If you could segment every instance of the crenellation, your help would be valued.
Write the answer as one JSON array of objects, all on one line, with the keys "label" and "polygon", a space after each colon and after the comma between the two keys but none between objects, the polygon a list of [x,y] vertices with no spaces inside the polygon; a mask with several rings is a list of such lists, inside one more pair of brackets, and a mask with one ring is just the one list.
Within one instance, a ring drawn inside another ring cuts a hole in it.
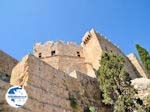
[{"label": "crenellation", "polygon": [[[42,45],[38,43],[37,46],[34,46],[34,49],[36,49],[36,53],[35,51],[34,54],[37,58],[38,56],[43,59],[42,60],[46,62],[52,66],[58,69],[62,70],[67,73],[71,73],[73,70],[77,70],[81,72],[90,75],[88,76],[96,77],[95,72],[94,74],[94,69],[96,70],[100,67],[99,60],[101,60],[101,58],[102,52],[106,51],[109,52],[113,52],[124,57],[125,57],[127,71],[133,75],[130,77],[135,78],[139,76],[139,75],[134,66],[128,59],[125,55],[119,48],[116,44],[114,44],[105,36],[97,32],[93,29],[91,29],[91,30],[85,33],[82,39],[82,41],[80,45],[75,44],[77,43],[70,42],[64,43],[66,42],[59,41],[55,42],[49,41]],[[85,59],[80,59],[83,58]],[[79,68],[77,67],[80,66]]]},{"label": "crenellation", "polygon": [[[73,42],[68,42],[66,43],[62,41],[48,41],[44,43],[36,43],[33,47],[33,55],[26,55],[17,65],[17,61],[0,51],[0,90],[4,92],[0,94],[0,96],[4,95],[5,90],[11,85],[19,85],[24,87],[27,91],[29,98],[27,102],[24,107],[17,111],[18,112],[23,112],[27,111],[34,112],[73,112],[73,109],[70,104],[69,96],[74,95],[78,100],[78,105],[82,112],[83,112],[85,107],[89,106],[93,106],[97,109],[106,111],[111,112],[112,107],[106,107],[100,102],[102,101],[101,97],[101,93],[96,77],[95,71],[101,67],[100,63],[103,52],[113,52],[124,57],[125,61],[125,66],[127,71],[132,79],[139,77],[145,77],[146,73],[143,71],[143,68],[134,55],[127,56],[119,49],[117,45],[114,45],[111,41],[101,34],[100,34],[93,29],[87,32],[86,32],[82,39],[81,45],[79,45]],[[1,72],[11,74],[10,85],[7,81],[1,80],[4,77],[1,77]],[[6,103],[1,105],[4,108],[6,104],[8,109],[12,112],[16,112],[10,108]],[[3,97],[0,103],[5,101]]]}]

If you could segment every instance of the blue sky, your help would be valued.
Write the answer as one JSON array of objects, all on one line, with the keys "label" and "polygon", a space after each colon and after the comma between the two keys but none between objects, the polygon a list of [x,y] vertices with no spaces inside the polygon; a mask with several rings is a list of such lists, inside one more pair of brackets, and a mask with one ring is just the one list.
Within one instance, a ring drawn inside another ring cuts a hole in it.
[{"label": "blue sky", "polygon": [[108,37],[111,41],[120,46],[120,47],[126,55],[131,52],[136,52],[135,45],[137,43],[141,44],[144,47],[150,50],[150,0],[52,0],[0,0],[0,49],[11,55],[19,60],[25,55],[32,52],[32,46],[37,42],[44,42],[48,40],[55,40],[74,41],[79,44],[84,33],[92,28],[94,28],[99,32]]}]

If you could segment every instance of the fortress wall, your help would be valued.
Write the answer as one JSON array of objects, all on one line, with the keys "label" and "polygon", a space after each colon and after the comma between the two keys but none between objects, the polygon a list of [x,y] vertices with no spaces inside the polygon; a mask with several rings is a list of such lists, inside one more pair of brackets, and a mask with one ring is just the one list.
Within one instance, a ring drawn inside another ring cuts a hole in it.
[{"label": "fortress wall", "polygon": [[86,109],[90,106],[94,106],[97,110],[97,112],[112,112],[111,107],[109,106],[104,106],[101,101],[102,101],[101,96],[101,91],[99,90],[99,86],[96,78],[92,78],[80,72],[76,71],[77,77],[77,79],[72,78],[69,80],[68,81],[67,85],[69,92],[69,94],[75,96],[77,98],[78,106],[79,104],[78,110],[74,111],[77,112],[86,112]]},{"label": "fortress wall", "polygon": [[[111,43],[111,42],[104,38],[99,38],[99,41],[104,51],[111,51],[115,53],[124,57],[125,59],[126,64],[125,62],[125,64],[127,72],[129,73],[131,78],[134,79],[140,76],[138,72],[131,62],[129,60],[121,50],[115,45]],[[99,33],[98,36],[100,37]]]},{"label": "fortress wall", "polygon": [[[67,56],[65,55],[69,56],[73,56],[77,57],[78,55],[79,54],[81,58],[82,57],[83,57],[82,47],[79,46],[74,43],[65,43],[60,41],[56,42],[49,41],[43,44],[41,44],[39,43],[35,44],[34,49],[34,50],[33,54],[37,57],[39,57],[39,53],[41,53],[42,57],[43,58],[47,57],[52,56],[51,52],[54,51],[55,51],[54,55],[59,55],[64,56],[62,55]],[[79,53],[77,53],[78,51]]]},{"label": "fortress wall", "polygon": [[99,61],[102,54],[102,50],[97,38],[96,34],[95,36],[95,32],[96,31],[92,30],[91,31],[86,33],[83,38],[82,41],[81,46],[82,44],[84,56],[85,58],[85,62],[90,63],[91,63],[94,69],[98,69],[99,67]]},{"label": "fortress wall", "polygon": [[7,103],[5,99],[5,95],[7,91],[10,86],[9,82],[10,80],[11,73],[13,68],[18,62],[18,61],[7,54],[0,50],[0,112],[16,112],[15,109],[11,108],[10,107]]},{"label": "fortress wall", "polygon": [[58,44],[58,55],[60,55],[64,56],[62,55],[67,56],[73,56],[77,57],[78,55],[77,51],[78,52],[79,52],[80,57],[83,57],[83,54],[82,47],[81,47],[74,43],[66,43],[68,44],[63,43],[62,44]]},{"label": "fortress wall", "polygon": [[3,74],[11,75],[12,70],[14,66],[18,63],[18,61],[7,54],[0,50],[0,72],[5,73]]},{"label": "fortress wall", "polygon": [[[7,91],[10,86],[10,84],[4,80],[0,79],[0,112],[17,112],[16,109],[12,108],[7,103],[5,98],[5,95]],[[23,109],[23,110],[25,110]],[[22,111],[23,112],[23,111]],[[24,112],[25,112],[25,111]]]},{"label": "fortress wall", "polygon": [[9,82],[10,82],[11,73],[13,68],[18,62],[18,61],[7,54],[0,50],[0,112],[9,112],[13,111],[15,112],[15,110],[9,107],[5,99],[5,95],[7,91],[7,90],[10,86]]},{"label": "fortress wall", "polygon": [[93,67],[91,63],[86,63],[87,74],[86,72],[86,74],[91,77],[96,78],[95,69],[94,71]]},{"label": "fortress wall", "polygon": [[26,81],[27,83],[28,77],[29,67],[28,63],[29,59],[28,56],[26,56],[13,68],[12,72],[10,82],[11,85],[15,85],[26,86],[27,85]]},{"label": "fortress wall", "polygon": [[89,63],[85,63],[85,58],[74,57],[70,56],[54,56],[50,57],[41,59],[50,65],[55,68],[63,71],[68,74],[75,70],[78,71],[80,71],[82,73],[87,74],[87,75],[92,77],[96,77],[95,74],[94,69],[93,71],[93,66]]},{"label": "fortress wall", "polygon": [[140,76],[140,75],[134,66],[127,57],[128,56],[125,56],[123,52],[116,46],[109,41],[103,37],[101,37],[101,35],[97,33],[97,34],[101,48],[104,50],[102,51],[111,51],[119,55],[124,57],[125,59],[126,64],[125,62],[125,64],[127,72],[129,73],[131,78],[134,79]]},{"label": "fortress wall", "polygon": [[59,59],[59,69],[65,72],[65,73],[69,73],[68,74],[73,71],[76,70],[86,74],[87,72],[86,63],[85,65],[85,60],[86,59],[77,57],[65,56],[60,56]]},{"label": "fortress wall", "polygon": [[53,67],[57,69],[59,68],[59,56],[50,56],[52,57],[43,58],[42,60],[47,63]]},{"label": "fortress wall", "polygon": [[[104,107],[101,102],[100,97],[100,93],[96,79],[87,76],[79,72],[77,72],[77,79],[73,78],[69,76],[63,72],[57,70],[46,63],[33,56],[29,55],[24,58],[13,70],[11,82],[12,85],[23,85],[24,87],[27,91],[29,98],[26,104],[20,109],[16,112],[23,112],[27,111],[34,112],[73,112],[73,108],[70,105],[69,95],[74,95],[77,99],[78,108],[77,112],[84,112],[84,109],[88,107],[89,106],[94,106],[100,110],[104,110],[105,111],[109,107]],[[21,66],[22,70],[18,70]],[[20,75],[20,74],[24,74],[25,75]],[[109,108],[108,110],[110,110],[110,106]],[[15,111],[10,111],[13,112]],[[106,111],[109,112],[111,111]]]},{"label": "fortress wall", "polygon": [[[57,50],[57,44],[56,44],[52,41],[47,41],[47,42],[43,44],[39,43],[36,43],[33,48],[33,52],[34,56],[39,57],[39,53],[43,54],[41,56],[43,57],[41,58],[46,57],[52,56],[51,55],[51,51],[53,50]],[[57,53],[57,52],[56,51],[56,53]]]},{"label": "fortress wall", "polygon": [[41,59],[50,65],[55,68],[63,71],[68,74],[75,70],[78,71],[80,71],[82,73],[87,74],[87,75],[92,77],[96,77],[95,74],[94,69],[93,71],[93,66],[89,63],[85,63],[85,58],[81,58],[72,56],[52,56],[50,57]]},{"label": "fortress wall", "polygon": [[138,72],[139,72],[141,76],[147,78],[146,71],[145,73],[144,68],[136,56],[136,55],[132,53],[133,54],[129,54],[128,57],[131,62],[136,68]]},{"label": "fortress wall", "polygon": [[124,55],[120,49],[115,45],[110,42],[111,41],[107,39],[103,36],[97,33],[96,33],[98,40],[99,43],[103,51],[112,51],[119,55]]},{"label": "fortress wall", "polygon": [[[13,69],[11,81],[11,85],[22,85],[27,90],[28,96],[29,98],[27,102],[23,107],[23,108],[18,110],[17,112],[23,112],[23,109],[29,110],[31,112],[62,112],[64,111],[69,112],[72,110],[70,106],[70,102],[68,99],[68,90],[67,92],[64,80],[65,82],[65,73],[62,72],[50,66],[44,62],[33,56],[29,55],[30,56],[27,56]],[[22,68],[22,70],[18,70],[21,68]]]},{"label": "fortress wall", "polygon": [[[73,43],[69,43],[65,44],[65,43],[60,41],[55,43],[50,41],[43,44],[39,44],[37,43],[34,47],[34,54],[37,58],[40,52],[41,54],[41,59],[44,61],[57,69],[63,70],[64,72],[69,73],[73,71],[73,70],[77,70],[83,73],[90,74],[94,74],[93,69],[90,68],[94,68],[96,71],[100,66],[99,61],[101,60],[102,52],[105,51],[111,51],[115,53],[124,57],[126,62],[126,68],[132,79],[133,79],[140,76],[139,73],[134,66],[130,61],[122,52],[118,47],[113,44],[108,40],[104,38],[105,37],[99,34],[93,29],[91,31],[87,32],[84,36],[82,40],[81,46],[79,46]],[[52,51],[55,51],[54,55],[51,54]],[[85,58],[85,60],[83,60],[80,58]],[[89,63],[90,65],[85,64],[85,63]]]}]

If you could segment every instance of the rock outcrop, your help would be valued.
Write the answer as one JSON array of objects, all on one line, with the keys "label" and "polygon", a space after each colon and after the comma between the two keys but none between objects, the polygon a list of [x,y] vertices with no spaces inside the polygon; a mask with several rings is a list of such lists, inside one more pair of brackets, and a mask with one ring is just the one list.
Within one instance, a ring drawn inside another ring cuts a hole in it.
[{"label": "rock outcrop", "polygon": [[144,78],[139,78],[132,80],[132,84],[137,91],[138,89],[138,93],[137,97],[142,98],[140,99],[144,99],[149,96],[150,96],[150,79]]}]

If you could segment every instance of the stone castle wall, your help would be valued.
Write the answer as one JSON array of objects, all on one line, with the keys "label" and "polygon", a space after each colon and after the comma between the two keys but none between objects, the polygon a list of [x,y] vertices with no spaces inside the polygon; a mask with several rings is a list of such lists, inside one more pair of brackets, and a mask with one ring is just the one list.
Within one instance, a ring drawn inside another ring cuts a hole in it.
[{"label": "stone castle wall", "polygon": [[59,56],[51,56],[53,57],[44,58],[40,59],[47,63],[53,67],[57,69],[59,69]]},{"label": "stone castle wall", "polygon": [[73,71],[75,71],[73,70],[79,71],[85,74],[87,73],[87,69],[84,61],[86,59],[82,58],[76,57],[65,56],[63,57],[58,58],[60,59],[59,64],[59,69],[63,71],[68,74]]},{"label": "stone castle wall", "polygon": [[[29,55],[24,58],[13,70],[11,80],[11,85],[19,85],[24,87],[27,91],[29,98],[27,102],[22,108],[18,109],[18,111],[16,112],[23,112],[27,111],[34,112],[73,112],[84,112],[84,110],[90,106],[93,106],[97,109],[102,110],[99,112],[105,112],[105,111],[109,112],[111,108],[105,107],[102,106],[101,99],[101,93],[99,89],[98,84],[95,78],[88,77],[88,76],[79,72],[75,72],[77,73],[77,79],[71,77],[67,74],[52,67],[46,63],[33,56]],[[76,97],[78,106],[76,111],[75,109],[71,107],[70,102],[70,95]]]},{"label": "stone castle wall", "polygon": [[[105,107],[101,102],[101,95],[96,78],[91,78],[95,76],[94,68],[96,71],[100,66],[99,61],[101,60],[102,52],[105,51],[111,51],[120,55],[124,57],[126,62],[126,68],[130,75],[133,79],[139,76],[141,73],[138,68],[139,66],[131,60],[131,58],[128,59],[120,50],[120,49],[95,31],[91,30],[85,34],[82,41],[81,46],[71,43],[66,44],[62,42],[53,42],[49,41],[44,44],[35,44],[33,54],[35,56],[29,55],[23,58],[19,63],[14,59],[1,51],[0,52],[0,96],[0,111],[15,112],[76,112],[84,112],[89,106],[93,106],[101,112],[107,112],[111,111],[111,107]],[[21,108],[16,110],[7,105],[4,97],[6,90],[10,87],[10,83],[12,85],[21,85],[26,89],[29,96],[29,99],[25,105]],[[78,107],[76,111],[71,107],[70,102],[70,95],[74,95],[77,99]],[[9,85],[9,79],[12,70],[11,80]]]},{"label": "stone castle wall", "polygon": [[83,52],[85,57],[85,61],[88,63],[91,63],[93,67],[93,68],[97,70],[98,69],[100,65],[99,66],[99,61],[103,51],[102,50],[102,49],[98,41],[98,39],[93,29],[91,32],[87,32],[84,36],[82,40],[81,46],[83,47]]},{"label": "stone castle wall", "polygon": [[68,74],[75,70],[79,71],[92,77],[96,77],[94,70],[98,70],[98,69],[100,66],[100,62],[102,54],[104,51],[110,52],[110,51],[122,56],[125,58],[125,64],[126,68],[132,79],[139,77],[140,75],[137,69],[136,68],[118,47],[113,44],[107,39],[103,36],[98,33],[93,29],[90,31],[85,33],[85,34],[82,40],[81,46],[75,45],[77,44],[71,43],[66,44],[63,42],[55,42],[49,41],[44,44],[35,44],[34,49],[34,53],[33,53],[35,56],[40,58],[47,63],[52,66],[63,71]]},{"label": "stone castle wall", "polygon": [[13,68],[18,62],[18,61],[7,54],[0,50],[0,72],[4,73],[8,75],[11,75],[11,72]]},{"label": "stone castle wall", "polygon": [[[86,61],[85,60],[85,54],[83,53],[83,49],[82,47],[77,45],[74,43],[70,43],[64,44],[66,43],[59,41],[60,42],[55,42],[49,41],[43,44],[41,44],[39,43],[35,44],[34,49],[34,56],[38,57],[39,58],[55,68],[63,71],[68,74],[75,70],[80,71],[80,72],[88,75],[93,77],[95,74],[91,65],[91,64]],[[52,52],[55,51],[55,52],[52,56]],[[39,55],[41,52],[41,57],[39,57]]]},{"label": "stone castle wall", "polygon": [[139,72],[141,76],[147,78],[147,76],[143,66],[136,56],[136,55],[132,53],[128,55],[128,57],[131,62],[134,66],[134,68],[135,66],[138,72]]},{"label": "stone castle wall", "polygon": [[6,92],[7,90],[10,86],[9,82],[10,80],[11,73],[13,68],[18,62],[17,60],[8,55],[2,51],[0,49],[0,112],[10,112],[14,109],[10,109],[6,102],[5,97]]},{"label": "stone castle wall", "polygon": [[125,61],[125,66],[127,71],[130,75],[131,78],[134,79],[141,76],[137,70],[127,57],[118,47],[110,42],[111,41],[105,38],[101,35],[98,33],[96,33],[96,34],[98,38],[98,40],[102,49],[102,51],[111,52],[115,53],[123,57],[124,57]]},{"label": "stone castle wall", "polygon": [[79,46],[74,43],[67,43],[67,44],[61,41],[55,42],[49,41],[43,44],[39,43],[35,44],[33,51],[35,56],[38,57],[39,57],[39,53],[43,54],[41,56],[41,58],[50,57],[52,56],[52,52],[55,51],[54,55],[65,56],[73,56],[77,57],[78,55],[77,51],[78,53],[79,51],[80,57],[83,57],[82,47]]},{"label": "stone castle wall", "polygon": [[93,68],[97,70],[100,66],[99,61],[101,60],[102,52],[113,52],[119,55],[124,57],[125,59],[125,63],[126,69],[130,75],[131,78],[133,79],[139,77],[140,75],[139,73],[134,66],[130,61],[118,47],[113,44],[107,39],[105,37],[98,33],[94,30],[92,29],[91,31],[87,32],[83,38],[82,42],[83,50],[83,51],[85,55],[85,60],[86,60],[93,65]]}]

